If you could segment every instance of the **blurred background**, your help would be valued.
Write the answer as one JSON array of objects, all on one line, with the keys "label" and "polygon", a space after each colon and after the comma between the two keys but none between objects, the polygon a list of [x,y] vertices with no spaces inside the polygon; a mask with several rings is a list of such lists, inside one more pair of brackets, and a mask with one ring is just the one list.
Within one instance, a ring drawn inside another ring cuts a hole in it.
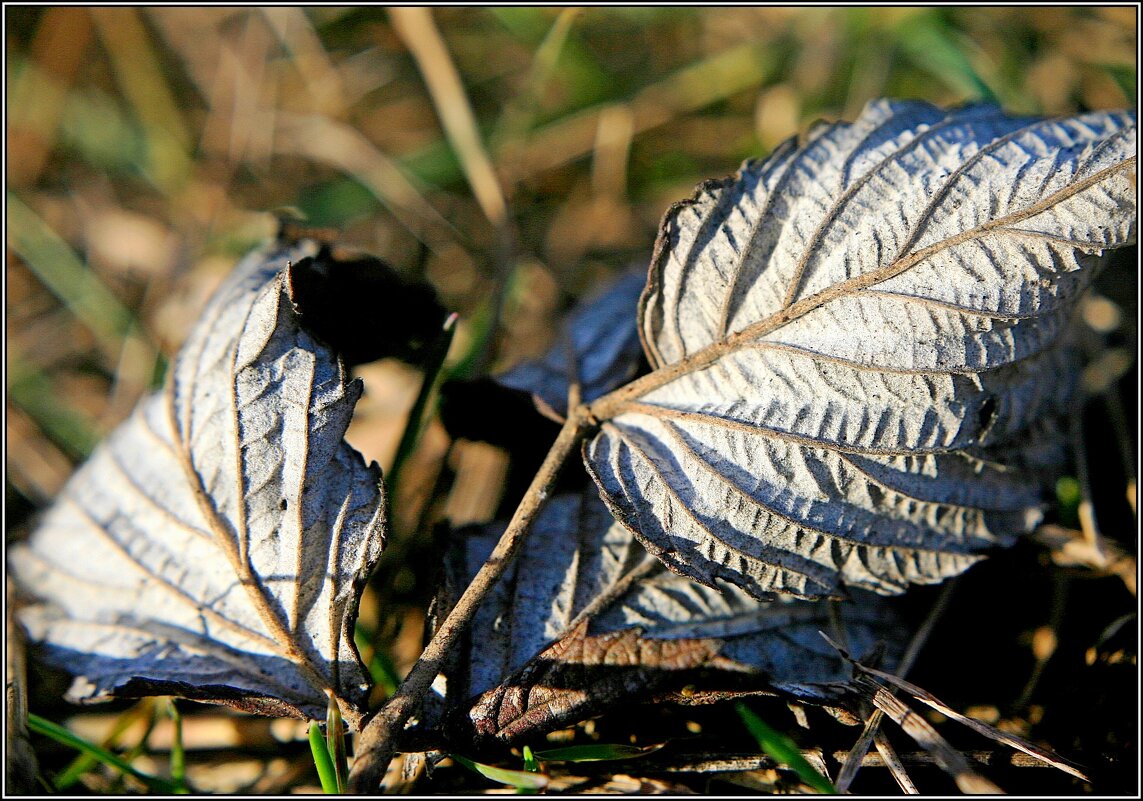
[{"label": "blurred background", "polygon": [[[992,99],[1014,113],[1051,115],[1136,106],[1137,17],[1135,7],[1029,8],[441,8],[392,12],[383,8],[179,8],[6,6],[7,128],[6,381],[6,506],[9,531],[20,533],[105,433],[127,415],[140,395],[156,385],[208,295],[242,255],[274,234],[276,210],[341,230],[343,242],[383,257],[404,275],[429,281],[461,319],[454,349],[493,369],[541,352],[553,338],[553,322],[570,303],[633,264],[647,264],[661,214],[702,180],[731,174],[745,158],[762,156],[818,119],[851,119],[874,97],[918,98],[945,105]],[[387,469],[421,378],[411,367],[389,363],[362,368],[368,388],[351,433],[355,444]],[[426,431],[422,460],[440,459],[448,443],[439,428]]]}]

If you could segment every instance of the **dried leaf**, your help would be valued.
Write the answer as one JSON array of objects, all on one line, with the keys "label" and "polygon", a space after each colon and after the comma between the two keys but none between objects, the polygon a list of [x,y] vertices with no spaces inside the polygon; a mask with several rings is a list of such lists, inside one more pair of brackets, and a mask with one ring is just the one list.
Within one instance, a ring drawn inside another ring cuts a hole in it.
[{"label": "dried leaf", "polygon": [[392,356],[415,365],[421,363],[431,345],[437,340],[448,313],[439,301],[433,288],[426,283],[406,280],[385,263],[374,257],[325,248],[313,257],[303,258],[289,267],[290,296],[306,330],[334,348],[348,367]]},{"label": "dried leaf", "polygon": [[[505,504],[514,506],[542,462],[560,429],[555,419],[567,414],[569,379],[574,376],[580,383],[582,399],[592,400],[629,380],[644,366],[634,313],[646,274],[627,273],[597,295],[579,304],[566,319],[554,344],[541,359],[523,362],[500,376],[445,381],[441,389],[440,419],[451,437],[488,442],[512,453],[512,466],[504,491]],[[584,477],[567,471],[561,489],[574,490]],[[575,353],[574,365],[569,365],[569,353]]]},{"label": "dried leaf", "polygon": [[175,361],[166,391],[149,397],[73,477],[28,543],[12,548],[10,562],[24,592],[40,600],[19,617],[50,659],[77,675],[69,697],[84,702],[119,696],[174,694],[264,713],[325,719],[328,692],[341,701],[345,717],[356,727],[362,714],[369,682],[352,640],[359,591],[382,550],[385,506],[378,470],[342,440],[362,385],[349,379],[339,357],[300,325],[292,300],[288,266],[314,256],[318,245],[306,241],[250,255],[216,294]]},{"label": "dried leaf", "polygon": [[[500,384],[532,393],[542,403],[563,417],[567,412],[569,377],[574,376],[580,383],[582,400],[590,402],[633,378],[640,359],[641,350],[634,312],[647,276],[641,271],[625,274],[596,296],[581,303],[566,320],[556,341],[542,359],[521,364],[496,378]],[[576,354],[575,365],[569,365],[569,353]]]},{"label": "dried leaf", "polygon": [[764,162],[748,162],[735,177],[702,185],[694,199],[675,206],[664,220],[640,307],[641,336],[654,372],[591,404],[601,428],[586,450],[586,460],[612,511],[670,568],[703,582],[732,581],[759,597],[776,592],[812,597],[842,594],[846,585],[888,594],[957,574],[979,558],[978,552],[1029,530],[1039,521],[1040,483],[1061,459],[1062,445],[1050,418],[1066,409],[1075,381],[1074,357],[1062,344],[1070,315],[1108,250],[1135,241],[1135,114],[1096,112],[1069,120],[1016,119],[986,105],[947,112],[922,103],[872,103],[855,123],[818,126],[801,146],[789,141]]},{"label": "dried leaf", "polygon": [[528,737],[581,720],[618,704],[639,699],[648,700],[652,694],[674,683],[680,683],[695,670],[708,664],[716,657],[719,643],[713,640],[691,639],[659,640],[644,638],[634,629],[589,637],[585,620],[574,630],[538,655],[496,688],[482,695],[468,712],[477,733],[511,741]]},{"label": "dried leaf", "polygon": [[[755,689],[782,690],[810,700],[831,700],[834,685],[850,678],[845,663],[817,632],[834,629],[828,605],[791,599],[760,601],[725,581],[712,588],[672,573],[645,551],[628,530],[614,521],[593,489],[584,494],[553,497],[535,524],[527,547],[475,614],[468,657],[467,686],[450,684],[456,699],[483,694],[469,713],[479,732],[510,740],[586,717],[617,702],[650,697],[696,681],[698,694],[705,690],[698,668],[732,674]],[[875,595],[858,592],[860,604],[852,601],[837,605],[848,642],[857,652],[869,652],[882,637],[897,642],[899,632],[885,603]],[[464,537],[465,563],[453,582],[464,584],[486,559],[503,526],[491,524]]]}]

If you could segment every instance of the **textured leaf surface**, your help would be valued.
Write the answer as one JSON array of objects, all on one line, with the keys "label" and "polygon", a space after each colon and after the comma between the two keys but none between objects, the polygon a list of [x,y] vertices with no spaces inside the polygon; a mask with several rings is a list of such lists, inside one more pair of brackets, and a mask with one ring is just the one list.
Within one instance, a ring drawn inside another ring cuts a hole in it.
[{"label": "textured leaf surface", "polygon": [[701,185],[695,198],[671,209],[664,220],[640,308],[641,336],[654,372],[591,405],[602,427],[586,449],[586,461],[612,509],[671,569],[707,583],[726,579],[759,596],[777,592],[809,597],[841,594],[845,585],[889,593],[958,573],[978,558],[977,552],[1033,527],[1039,519],[1040,485],[1063,455],[1052,417],[1067,408],[1076,369],[1064,335],[1075,302],[1093,278],[1104,250],[1135,241],[1135,123],[1133,113],[1096,113],[1065,120],[1016,119],[984,105],[947,113],[925,103],[872,103],[855,123],[817,126],[800,146],[791,142],[727,180]]},{"label": "textured leaf surface", "polygon": [[261,712],[325,719],[327,690],[342,700],[345,717],[359,722],[368,682],[351,638],[359,591],[382,549],[385,505],[378,471],[342,440],[362,386],[349,380],[337,355],[300,327],[290,295],[287,264],[314,255],[314,242],[304,242],[248,257],[214,297],[174,363],[166,391],[147,398],[73,478],[27,544],[12,549],[10,560],[24,591],[41,599],[20,616],[33,638],[44,643],[48,657],[77,676],[70,695],[76,701],[93,701],[116,695],[175,694]]},{"label": "textured leaf surface", "polygon": [[497,377],[498,383],[532,393],[560,415],[566,415],[569,378],[573,372],[568,363],[569,353],[575,353],[574,374],[581,385],[582,400],[591,401],[631,379],[639,363],[641,349],[635,315],[639,297],[646,280],[645,274],[641,271],[624,274],[597,297],[580,304],[564,323],[559,337],[542,359],[526,362]]},{"label": "textured leaf surface", "polygon": [[[827,685],[848,679],[848,666],[817,632],[832,629],[829,605],[787,598],[762,602],[725,581],[711,588],[670,572],[644,549],[626,528],[615,522],[593,489],[585,494],[554,497],[536,523],[528,547],[476,613],[468,653],[468,696],[483,694],[470,713],[479,731],[511,739],[578,719],[608,705],[695,680],[694,670],[702,667],[753,677],[752,686],[786,690],[804,698],[828,698]],[[893,614],[878,596],[859,592],[856,599],[838,604],[845,637],[855,651],[867,653],[878,639],[889,639],[891,652],[898,632]],[[464,582],[479,568],[495,543],[501,526],[488,526],[465,538]]]}]

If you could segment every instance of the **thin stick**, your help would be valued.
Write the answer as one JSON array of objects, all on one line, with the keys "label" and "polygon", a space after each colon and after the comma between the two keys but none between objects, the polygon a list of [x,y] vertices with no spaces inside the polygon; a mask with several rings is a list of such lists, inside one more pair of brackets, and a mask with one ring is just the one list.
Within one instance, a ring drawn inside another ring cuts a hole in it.
[{"label": "thin stick", "polygon": [[953,777],[959,789],[965,793],[1002,794],[1001,789],[987,779],[975,773],[964,756],[946,741],[920,716],[885,688],[863,673],[858,673],[854,683],[869,695],[869,700],[894,721],[919,744],[933,755],[938,765]]},{"label": "thin stick", "polygon": [[385,770],[396,749],[396,737],[412,714],[419,708],[424,696],[484,597],[504,572],[522,545],[527,534],[552,492],[561,467],[579,444],[589,427],[587,407],[577,406],[569,411],[568,418],[496,547],[443,622],[398,690],[362,731],[357,744],[355,761],[349,779],[349,792],[361,794],[376,793]]},{"label": "thin stick", "polygon": [[7,640],[5,659],[6,666],[5,749],[7,756],[5,776],[5,788],[8,792],[33,794],[37,792],[36,777],[39,771],[35,751],[32,746],[27,726],[27,678],[24,633],[17,623],[15,613],[15,586],[12,577],[5,579],[6,589],[6,608],[5,613]]},{"label": "thin stick", "polygon": [[1069,764],[1053,752],[977,720],[966,716],[949,707],[937,698],[923,689],[891,674],[853,662],[854,666],[862,673],[874,678],[880,678],[896,688],[900,689],[944,715],[964,725],[982,735],[1022,751],[1077,778],[1090,782],[1089,778],[1082,772]]},{"label": "thin stick", "polygon": [[1085,539],[1092,547],[1096,556],[1101,562],[1100,567],[1106,567],[1108,561],[1094,506],[1088,461],[1088,452],[1084,430],[1083,413],[1087,398],[1080,398],[1075,404],[1074,413],[1070,415],[1069,432],[1075,456],[1076,477],[1081,489],[1081,499],[1077,512],[1080,527]]},{"label": "thin stick", "polygon": [[877,729],[874,734],[874,743],[886,766],[905,794],[920,794],[909,776],[903,764],[890,743],[883,729]]},{"label": "thin stick", "polygon": [[[862,733],[851,749],[839,772],[835,785],[839,792],[845,793],[855,777],[858,770],[864,763],[864,758],[870,747],[874,743],[885,713],[880,709],[875,709],[867,720]],[[897,675],[904,678],[911,669],[921,649],[928,639],[937,621],[943,613],[958,582],[955,578],[945,586],[926,618],[916,632],[897,667]]]}]

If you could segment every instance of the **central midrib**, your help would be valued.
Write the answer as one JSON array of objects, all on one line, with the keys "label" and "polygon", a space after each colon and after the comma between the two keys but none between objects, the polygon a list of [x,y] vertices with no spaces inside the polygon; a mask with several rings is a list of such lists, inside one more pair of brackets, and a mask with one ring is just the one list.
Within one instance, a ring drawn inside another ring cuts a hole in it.
[{"label": "central midrib", "polygon": [[899,275],[924,260],[942,251],[986,235],[995,230],[1030,218],[1100,182],[1110,175],[1133,166],[1137,158],[1133,156],[1062,189],[1023,210],[1001,217],[897,259],[884,267],[846,280],[789,306],[720,340],[714,342],[678,361],[658,369],[596,400],[589,405],[590,416],[601,423],[626,411],[632,401],[686,374],[698,371],[738,348],[743,343],[762,337],[836,298],[856,292]]}]

